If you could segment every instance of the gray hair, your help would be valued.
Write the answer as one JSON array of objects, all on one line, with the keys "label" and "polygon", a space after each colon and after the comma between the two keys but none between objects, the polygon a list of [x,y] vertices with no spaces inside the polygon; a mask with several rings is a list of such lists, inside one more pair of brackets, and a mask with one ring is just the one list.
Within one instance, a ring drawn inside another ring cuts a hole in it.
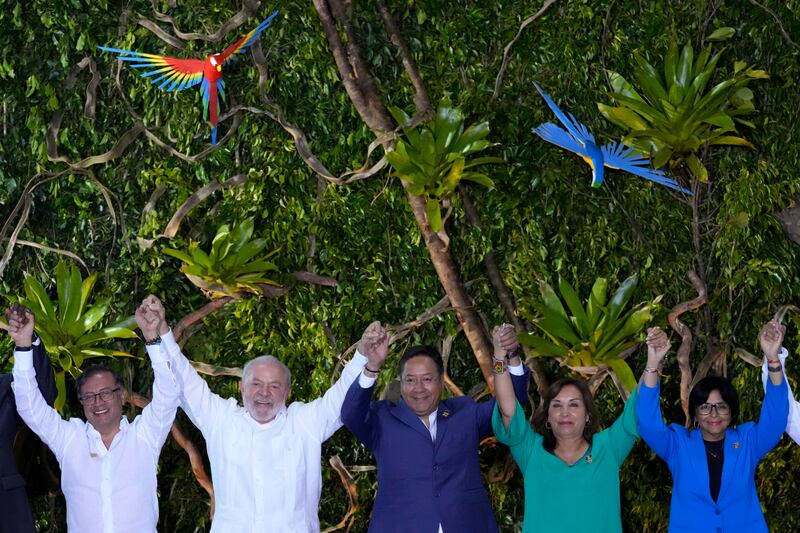
[{"label": "gray hair", "polygon": [[242,383],[246,382],[250,370],[254,364],[263,363],[272,363],[277,365],[282,369],[288,386],[291,386],[291,373],[289,368],[285,364],[275,357],[271,355],[263,355],[252,359],[244,365],[242,375]]}]

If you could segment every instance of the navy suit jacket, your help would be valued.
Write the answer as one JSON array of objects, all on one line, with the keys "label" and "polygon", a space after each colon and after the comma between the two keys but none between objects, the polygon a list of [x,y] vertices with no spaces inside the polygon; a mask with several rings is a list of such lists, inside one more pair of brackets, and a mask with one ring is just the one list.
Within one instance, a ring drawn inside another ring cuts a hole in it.
[{"label": "navy suit jacket", "polygon": [[[369,533],[437,533],[440,523],[444,533],[496,533],[498,528],[481,476],[478,450],[480,440],[492,434],[491,418],[495,403],[494,398],[478,403],[468,396],[448,398],[438,405],[436,442],[432,442],[429,430],[402,399],[397,405],[387,401],[370,402],[374,387],[361,388],[358,378],[350,387],[342,408],[342,422],[374,454],[377,464],[378,488],[369,529]],[[526,367],[524,376],[512,376],[516,395],[521,403],[526,403],[529,373]]]},{"label": "navy suit jacket", "polygon": [[[2,374],[0,378],[0,533],[33,533],[35,529],[32,515],[26,492],[24,479],[19,472],[15,459],[13,447],[16,434],[23,423],[16,410],[15,397],[11,388],[12,378],[11,374]],[[45,399],[52,405],[56,395],[56,390],[51,363],[43,345],[40,341],[34,348],[33,360],[39,387]]]}]

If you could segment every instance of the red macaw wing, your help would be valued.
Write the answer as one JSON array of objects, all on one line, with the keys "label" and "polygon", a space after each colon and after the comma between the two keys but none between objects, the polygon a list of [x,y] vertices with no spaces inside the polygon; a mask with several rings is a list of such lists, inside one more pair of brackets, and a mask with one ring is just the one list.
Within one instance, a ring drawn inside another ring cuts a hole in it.
[{"label": "red macaw wing", "polygon": [[268,18],[263,21],[254,29],[228,47],[219,55],[223,65],[226,61],[234,59],[236,54],[240,53],[250,47],[253,43],[264,30],[269,27],[272,19],[280,12],[276,9]]},{"label": "red macaw wing", "polygon": [[140,75],[146,78],[155,76],[150,84],[161,83],[157,88],[178,92],[198,84],[202,81],[205,61],[197,59],[181,59],[127,50],[100,46],[100,50],[118,54],[117,59],[128,62],[129,66],[140,69],[156,67],[155,69],[144,72]]}]

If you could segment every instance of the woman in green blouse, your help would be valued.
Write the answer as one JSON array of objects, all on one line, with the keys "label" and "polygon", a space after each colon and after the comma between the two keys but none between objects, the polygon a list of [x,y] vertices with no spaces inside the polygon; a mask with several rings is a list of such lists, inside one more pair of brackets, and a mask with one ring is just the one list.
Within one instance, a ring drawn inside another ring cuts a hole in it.
[{"label": "woman in green blouse", "polygon": [[635,408],[635,392],[629,398],[621,415],[609,428],[600,431],[598,415],[591,392],[584,381],[570,378],[562,379],[550,385],[533,417],[533,427],[529,424],[521,407],[516,401],[511,380],[505,368],[506,346],[510,346],[516,334],[511,326],[504,325],[499,338],[503,339],[495,348],[495,392],[497,403],[493,417],[493,427],[497,439],[510,447],[513,456],[523,474],[525,493],[523,533],[544,532],[585,532],[602,533],[621,532],[619,469],[638,438]]}]

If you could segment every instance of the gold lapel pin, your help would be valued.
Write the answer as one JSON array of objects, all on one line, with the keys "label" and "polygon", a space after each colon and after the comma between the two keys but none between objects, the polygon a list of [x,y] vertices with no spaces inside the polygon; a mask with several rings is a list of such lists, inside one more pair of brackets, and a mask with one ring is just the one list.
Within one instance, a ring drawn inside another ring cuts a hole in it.
[{"label": "gold lapel pin", "polygon": [[450,414],[449,410],[445,409],[442,413],[442,416],[446,418],[446,416],[447,418]]}]

